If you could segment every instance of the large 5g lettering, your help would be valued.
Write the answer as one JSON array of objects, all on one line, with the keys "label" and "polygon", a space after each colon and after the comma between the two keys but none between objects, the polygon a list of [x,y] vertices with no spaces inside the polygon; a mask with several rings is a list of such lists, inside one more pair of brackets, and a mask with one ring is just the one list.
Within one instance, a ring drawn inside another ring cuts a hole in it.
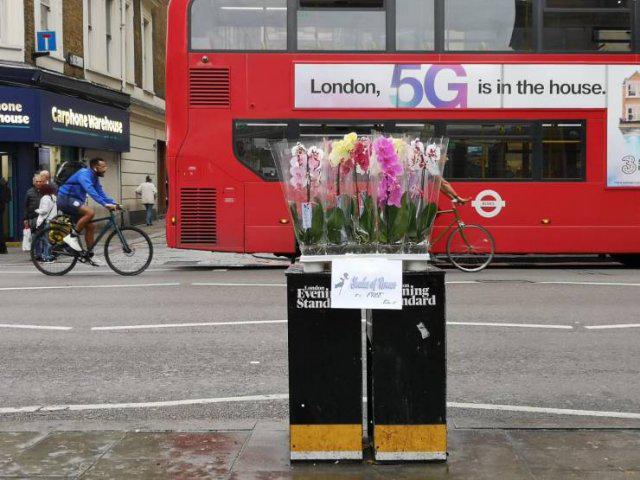
[{"label": "large 5g lettering", "polygon": [[[456,92],[455,98],[449,100],[444,100],[438,97],[435,86],[438,75],[441,71],[451,71],[460,79],[466,79],[466,72],[461,65],[433,65],[427,70],[423,84],[419,79],[412,77],[403,77],[403,71],[408,70],[420,70],[422,66],[414,64],[397,64],[395,66],[392,78],[391,87],[397,89],[395,94],[390,96],[391,102],[399,108],[416,108],[422,101],[424,95],[433,107],[438,108],[467,108],[467,104],[468,92],[467,83],[449,83],[447,90],[450,92]],[[400,88],[404,85],[411,87],[414,95],[408,100],[404,100],[400,98]]]}]

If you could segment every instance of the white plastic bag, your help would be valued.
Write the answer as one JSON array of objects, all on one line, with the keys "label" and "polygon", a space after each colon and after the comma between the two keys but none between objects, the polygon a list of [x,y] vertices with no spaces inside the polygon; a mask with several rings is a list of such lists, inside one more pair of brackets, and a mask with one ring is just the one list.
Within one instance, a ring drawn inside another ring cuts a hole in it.
[{"label": "white plastic bag", "polygon": [[22,251],[30,251],[31,247],[31,243],[32,237],[31,231],[28,227],[23,230]]}]

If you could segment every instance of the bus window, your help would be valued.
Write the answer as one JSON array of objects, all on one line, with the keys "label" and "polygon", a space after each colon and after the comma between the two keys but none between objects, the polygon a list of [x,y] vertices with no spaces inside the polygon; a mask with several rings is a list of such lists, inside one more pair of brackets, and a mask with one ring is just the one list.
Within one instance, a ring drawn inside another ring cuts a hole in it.
[{"label": "bus window", "polygon": [[446,135],[450,140],[448,150],[448,161],[445,168],[445,177],[456,180],[473,179],[486,179],[523,180],[532,178],[533,141],[530,124],[500,124],[456,123],[446,125]]},{"label": "bus window", "polygon": [[543,51],[631,51],[631,4],[635,3],[628,0],[546,0],[543,16]]},{"label": "bus window", "polygon": [[238,160],[265,180],[272,181],[278,180],[275,162],[270,147],[270,142],[276,142],[286,138],[287,124],[252,123],[246,122],[236,122],[234,127],[234,151]]},{"label": "bus window", "polygon": [[196,50],[286,50],[287,44],[287,0],[193,0],[190,16],[191,40],[191,49]]},{"label": "bus window", "polygon": [[580,123],[544,123],[542,127],[543,137],[542,141],[543,149],[543,179],[585,179],[584,158],[584,125]]},{"label": "bus window", "polygon": [[410,139],[419,138],[424,142],[428,141],[428,140],[437,136],[435,129],[435,125],[431,123],[398,122],[393,125],[386,126],[385,131],[396,134],[404,134],[410,137]]},{"label": "bus window", "polygon": [[435,46],[435,31],[434,0],[396,0],[396,49],[407,51],[425,51],[434,50]]},{"label": "bus window", "polygon": [[445,0],[445,50],[456,51],[530,51],[534,46],[532,41],[533,23],[532,0],[493,0],[489,2],[482,0]]},{"label": "bus window", "polygon": [[329,139],[336,139],[341,138],[348,133],[355,132],[359,135],[369,135],[376,131],[383,131],[383,124],[369,123],[359,123],[353,124],[348,122],[342,123],[317,123],[307,122],[299,124],[300,138],[316,138],[325,137]]},{"label": "bus window", "polygon": [[[301,0],[297,21],[297,38],[298,50],[351,51],[384,51],[386,47],[386,16],[383,0],[369,0],[358,2],[353,2],[310,0]],[[324,7],[318,8],[319,3]],[[311,8],[304,8],[307,4]]]}]

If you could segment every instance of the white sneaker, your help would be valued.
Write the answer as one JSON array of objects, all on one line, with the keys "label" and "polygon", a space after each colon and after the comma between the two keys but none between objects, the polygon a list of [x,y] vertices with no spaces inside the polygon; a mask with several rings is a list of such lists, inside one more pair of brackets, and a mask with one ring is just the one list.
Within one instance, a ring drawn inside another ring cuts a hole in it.
[{"label": "white sneaker", "polygon": [[81,247],[77,238],[73,237],[69,234],[63,238],[64,243],[66,243],[69,247],[78,252],[82,252],[82,247]]},{"label": "white sneaker", "polygon": [[90,258],[88,261],[89,264],[95,267],[100,267],[104,265],[104,264],[102,261],[95,258]]}]

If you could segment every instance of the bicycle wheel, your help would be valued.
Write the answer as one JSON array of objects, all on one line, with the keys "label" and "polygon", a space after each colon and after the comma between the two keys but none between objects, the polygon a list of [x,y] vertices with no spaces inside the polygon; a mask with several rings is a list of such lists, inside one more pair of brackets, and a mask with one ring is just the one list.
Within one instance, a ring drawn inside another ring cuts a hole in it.
[{"label": "bicycle wheel", "polygon": [[477,225],[465,225],[459,227],[450,234],[447,243],[447,255],[452,264],[459,269],[466,272],[476,272],[485,268],[491,261],[494,255],[495,249],[495,243],[493,237],[484,227]]},{"label": "bicycle wheel", "polygon": [[32,240],[30,254],[31,260],[36,268],[41,272],[47,275],[56,276],[60,276],[64,275],[73,269],[78,260],[76,254],[71,251],[62,240],[62,235],[58,229],[54,227],[47,227],[36,234]]},{"label": "bicycle wheel", "polygon": [[153,255],[153,246],[151,241],[145,232],[135,227],[125,227],[120,229],[120,233],[124,240],[124,244],[117,231],[113,231],[106,240],[104,248],[105,259],[110,268],[120,275],[130,276],[137,275],[146,270],[151,262]]}]

